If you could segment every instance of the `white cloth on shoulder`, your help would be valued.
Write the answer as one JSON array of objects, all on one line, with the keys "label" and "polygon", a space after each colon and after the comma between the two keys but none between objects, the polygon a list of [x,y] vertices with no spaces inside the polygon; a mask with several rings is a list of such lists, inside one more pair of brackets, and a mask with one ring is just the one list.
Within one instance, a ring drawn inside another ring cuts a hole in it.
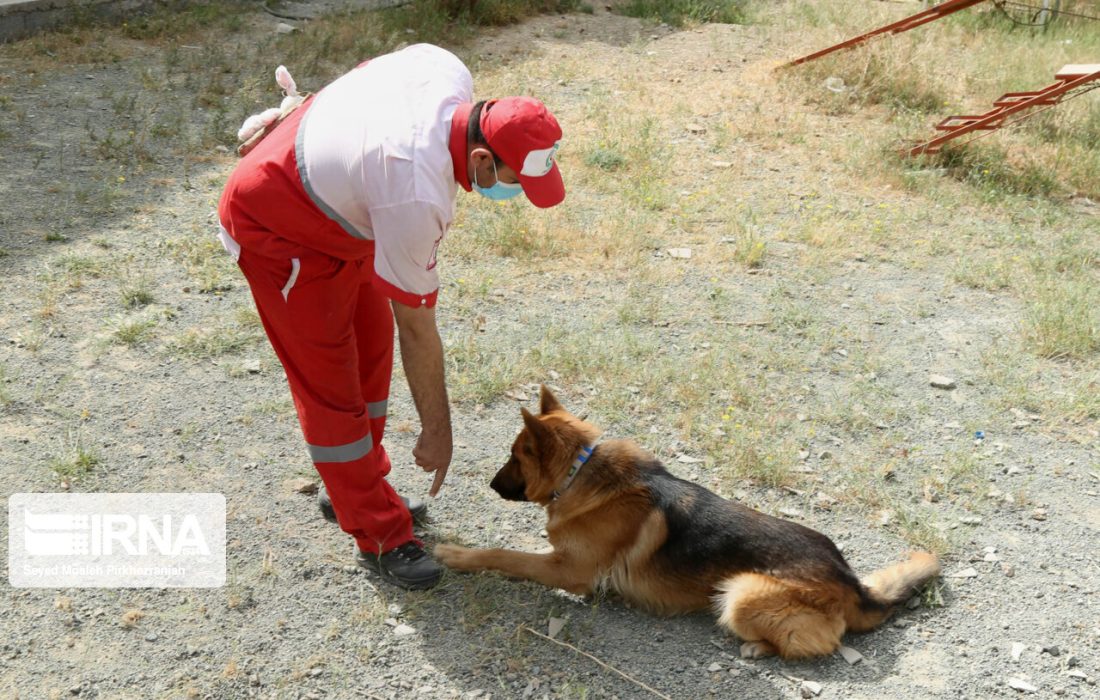
[{"label": "white cloth on shoulder", "polygon": [[285,95],[279,107],[269,108],[260,113],[249,116],[244,122],[239,130],[237,135],[240,142],[246,142],[259,131],[269,126],[278,119],[291,111],[303,102],[305,97],[298,93],[295,81],[285,66],[281,65],[276,70],[275,76],[277,84],[283,89]]}]

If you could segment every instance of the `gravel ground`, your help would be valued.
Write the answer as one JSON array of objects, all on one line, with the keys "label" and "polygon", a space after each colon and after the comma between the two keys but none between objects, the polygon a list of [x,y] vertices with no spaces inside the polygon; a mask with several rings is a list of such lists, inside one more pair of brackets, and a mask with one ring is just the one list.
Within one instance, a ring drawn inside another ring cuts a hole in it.
[{"label": "gravel ground", "polygon": [[[188,698],[639,698],[656,696],[639,683],[677,700],[713,697],[798,698],[820,683],[820,698],[1100,697],[1100,547],[1100,474],[1095,422],[1064,429],[993,407],[993,389],[979,370],[989,349],[1014,331],[1021,309],[1014,299],[953,284],[942,265],[902,266],[872,255],[842,259],[827,273],[807,276],[795,268],[801,244],[775,240],[762,273],[729,280],[735,323],[767,308],[779,287],[824,325],[845,329],[848,346],[876,359],[878,387],[892,411],[847,434],[806,445],[805,469],[820,473],[892,450],[884,433],[920,450],[899,466],[898,480],[915,479],[946,453],[969,449],[990,465],[987,504],[976,513],[950,500],[929,505],[953,543],[939,590],[873,633],[846,638],[863,659],[851,664],[839,655],[806,663],[740,660],[737,641],[718,630],[709,615],[655,619],[612,599],[589,601],[493,576],[450,576],[431,593],[403,593],[354,568],[349,538],[320,518],[313,498],[296,492],[291,481],[311,474],[279,366],[263,343],[211,358],[178,350],[195,329],[219,328],[251,307],[246,287],[223,260],[211,264],[225,274],[215,293],[203,293],[185,250],[212,243],[213,206],[233,159],[218,150],[196,155],[181,175],[180,162],[161,158],[139,172],[108,172],[95,157],[88,121],[108,117],[112,101],[137,85],[156,48],[140,46],[116,63],[52,65],[0,46],[0,85],[23,116],[4,143],[0,222],[3,358],[0,473],[7,494],[65,488],[50,466],[78,447],[98,456],[96,469],[68,487],[76,491],[216,491],[228,500],[228,583],[219,590],[4,589],[0,617],[0,687],[9,697]],[[775,58],[775,38],[766,26],[659,30],[600,11],[590,16],[540,18],[484,39],[496,46],[527,46],[534,56],[580,48],[607,72],[628,72],[643,59],[656,62],[665,94],[691,103],[718,63],[746,98],[735,117],[749,119],[769,89],[750,77],[758,63]],[[499,501],[487,486],[520,425],[516,400],[503,398],[454,405],[457,447],[450,477],[421,536],[533,550],[544,545],[538,508]],[[755,203],[768,231],[790,226],[802,191],[835,192],[838,212],[885,200],[927,212],[911,224],[916,238],[946,228],[1011,228],[1017,221],[984,208],[928,206],[919,196],[857,183],[814,142],[772,145],[737,139],[722,155],[744,173],[739,197]],[[479,303],[488,348],[529,341],[554,324],[592,329],[631,291],[628,270],[577,270],[555,262],[525,268],[502,261],[492,271],[497,289]],[[727,494],[768,512],[789,514],[835,538],[858,571],[867,572],[899,559],[907,545],[897,531],[860,509],[822,507],[819,490],[768,489],[745,482],[726,486]],[[844,352],[809,353],[805,372],[788,385],[814,408],[846,394],[859,375]],[[415,437],[415,414],[399,375],[390,407],[389,450],[397,465],[391,481],[407,494],[427,491],[427,479],[407,462]],[[702,467],[676,458],[692,448],[639,422],[591,415],[616,437],[634,435],[665,458],[674,472],[710,483]],[[123,319],[119,288],[134,279],[145,282],[154,301],[137,315],[158,322],[153,339],[130,346],[109,341]],[[475,263],[451,260],[440,308],[447,343],[457,343],[471,320],[446,300]],[[657,343],[688,352],[707,319],[686,317],[649,329]],[[711,269],[687,267],[660,297],[671,306],[706,289]],[[556,375],[553,380],[565,405],[583,414],[595,397],[583,377]],[[730,344],[794,343],[775,329],[731,325]],[[563,84],[554,96],[565,118],[580,119],[583,96]],[[74,276],[74,257],[109,257],[111,269]],[[671,145],[680,162],[707,157],[687,138]],[[541,638],[552,618],[564,620],[563,647]],[[957,379],[954,391],[929,386],[932,371]],[[1034,381],[1059,384],[1056,367]],[[758,376],[775,378],[785,370],[764,366]],[[532,400],[535,385],[512,387]]]}]

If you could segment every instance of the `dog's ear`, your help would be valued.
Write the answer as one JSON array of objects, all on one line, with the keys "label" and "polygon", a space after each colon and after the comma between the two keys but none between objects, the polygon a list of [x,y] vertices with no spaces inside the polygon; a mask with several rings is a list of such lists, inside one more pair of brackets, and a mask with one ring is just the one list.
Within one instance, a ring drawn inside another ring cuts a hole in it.
[{"label": "dog's ear", "polygon": [[540,413],[546,414],[554,410],[564,410],[564,408],[546,385],[542,384],[540,387]]},{"label": "dog's ear", "polygon": [[541,442],[548,435],[549,429],[534,415],[524,407],[521,407],[521,412],[524,422],[526,428],[536,443]]}]

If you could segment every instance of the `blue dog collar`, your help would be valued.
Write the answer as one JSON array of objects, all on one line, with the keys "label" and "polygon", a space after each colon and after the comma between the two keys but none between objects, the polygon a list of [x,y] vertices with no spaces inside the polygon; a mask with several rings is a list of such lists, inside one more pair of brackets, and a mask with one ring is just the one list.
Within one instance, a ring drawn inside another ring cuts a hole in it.
[{"label": "blue dog collar", "polygon": [[573,462],[565,479],[559,488],[555,490],[553,495],[555,499],[559,497],[562,492],[566,490],[582,467],[588,460],[595,449],[595,445],[589,445],[581,448],[580,452]]}]

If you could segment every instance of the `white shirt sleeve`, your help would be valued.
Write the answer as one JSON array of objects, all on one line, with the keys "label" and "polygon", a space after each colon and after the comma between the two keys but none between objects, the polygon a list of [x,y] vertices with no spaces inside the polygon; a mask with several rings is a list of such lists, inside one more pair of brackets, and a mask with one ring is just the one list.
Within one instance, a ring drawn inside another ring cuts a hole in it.
[{"label": "white shirt sleeve", "polygon": [[421,201],[413,201],[400,204],[371,208],[370,215],[375,242],[374,267],[374,286],[389,298],[409,306],[434,306],[439,284],[436,262],[438,249],[449,225],[450,217],[437,204]]}]

